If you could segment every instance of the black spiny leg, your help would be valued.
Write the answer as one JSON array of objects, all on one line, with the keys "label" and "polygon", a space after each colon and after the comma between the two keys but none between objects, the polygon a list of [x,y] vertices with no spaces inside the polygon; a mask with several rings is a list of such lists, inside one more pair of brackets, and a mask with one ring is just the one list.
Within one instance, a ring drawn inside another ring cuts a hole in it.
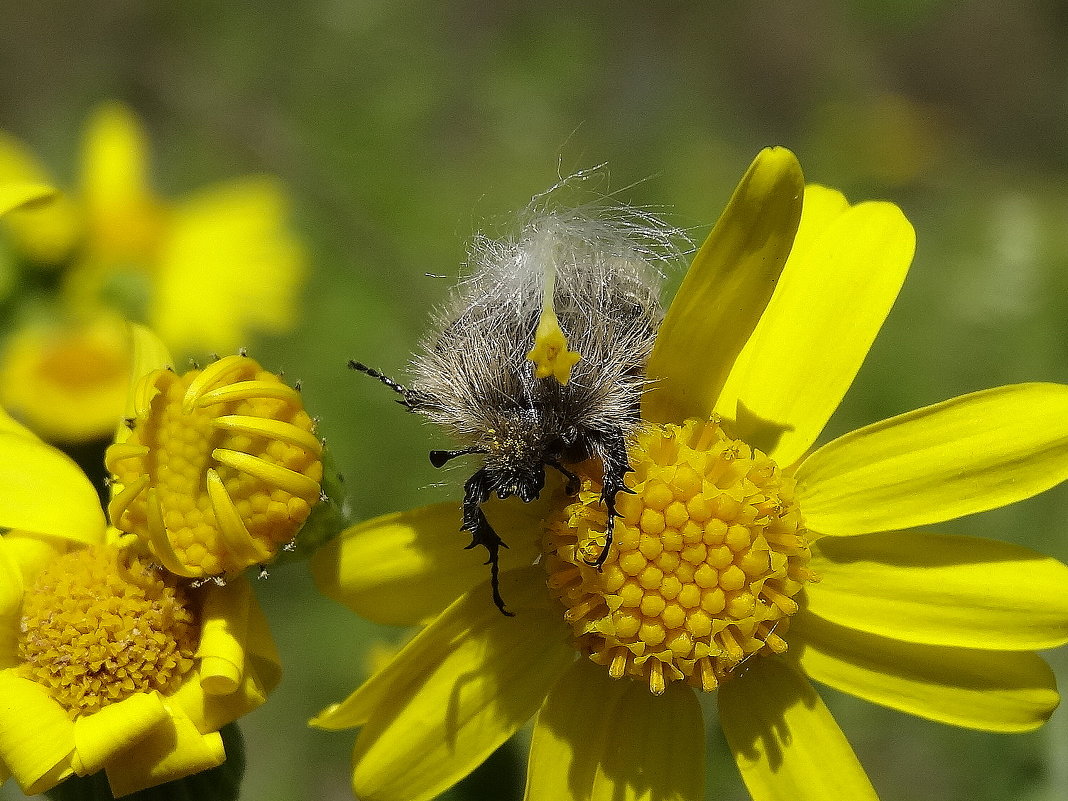
[{"label": "black spiny leg", "polygon": [[615,507],[616,497],[619,492],[635,493],[623,483],[625,475],[633,471],[629,464],[625,438],[620,430],[605,438],[603,445],[597,449],[603,465],[603,484],[601,498],[607,510],[606,536],[605,544],[600,554],[594,560],[585,562],[600,571],[610,552],[613,539],[615,518],[621,516]]},{"label": "black spiny leg", "polygon": [[425,403],[424,397],[414,390],[408,388],[375,369],[355,360],[350,360],[347,365],[352,369],[366,374],[378,380],[401,396],[398,402],[410,411],[418,411]]},{"label": "black spiny leg", "polygon": [[566,468],[558,461],[553,460],[546,463],[558,471],[566,478],[567,482],[565,488],[566,495],[576,495],[580,489],[581,483],[579,477],[574,473]]},{"label": "black spiny leg", "polygon": [[464,548],[468,549],[481,545],[487,549],[489,555],[488,562],[491,572],[491,586],[494,603],[505,616],[515,616],[505,608],[499,585],[499,547],[508,547],[490,525],[481,508],[481,504],[488,500],[493,491],[485,468],[481,468],[465,482],[465,493],[463,503],[463,523],[460,529],[472,534],[472,542]]}]

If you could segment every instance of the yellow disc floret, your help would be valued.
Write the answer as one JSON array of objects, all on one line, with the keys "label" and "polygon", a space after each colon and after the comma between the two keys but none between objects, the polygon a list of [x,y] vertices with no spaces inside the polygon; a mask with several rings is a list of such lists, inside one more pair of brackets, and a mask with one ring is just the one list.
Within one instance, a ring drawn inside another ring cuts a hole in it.
[{"label": "yellow disc floret", "polygon": [[652,692],[660,695],[670,681],[682,681],[711,692],[753,654],[784,653],[788,618],[799,608],[793,598],[813,575],[807,566],[810,556],[803,521],[794,497],[794,481],[763,453],[727,436],[716,421],[692,421],[649,428],[639,434],[629,454],[634,471],[626,479],[634,494],[618,493],[613,544],[600,572],[590,566],[604,547],[606,519],[599,480],[585,480],[577,502],[570,504],[548,529],[546,547],[549,590],[563,603],[576,647],[616,677],[629,676],[646,680]]},{"label": "yellow disc floret", "polygon": [[130,439],[109,449],[106,462],[118,486],[108,509],[115,526],[138,536],[162,565],[181,576],[202,577],[236,573],[251,565],[265,563],[294,538],[321,494],[322,448],[298,392],[245,356],[232,356],[180,376],[169,370],[157,370],[144,378],[137,392],[138,409]]},{"label": "yellow disc floret", "polygon": [[44,687],[75,719],[140,692],[157,691],[166,694],[174,690],[193,665],[199,630],[188,596],[172,576],[155,569],[113,546],[99,546],[67,553],[41,571],[24,598],[18,652],[21,674]]}]

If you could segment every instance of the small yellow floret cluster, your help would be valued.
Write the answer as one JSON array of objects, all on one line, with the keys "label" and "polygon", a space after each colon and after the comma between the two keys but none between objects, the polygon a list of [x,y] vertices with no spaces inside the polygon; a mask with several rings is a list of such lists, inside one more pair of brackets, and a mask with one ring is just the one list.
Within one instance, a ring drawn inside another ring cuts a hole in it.
[{"label": "small yellow floret cluster", "polygon": [[145,378],[138,395],[152,398],[135,420],[131,438],[110,448],[106,462],[121,490],[114,495],[108,510],[114,523],[124,531],[137,534],[165,567],[184,576],[201,577],[236,573],[251,565],[271,561],[280,547],[292,541],[321,495],[322,445],[313,432],[313,422],[304,409],[299,392],[246,356],[232,356],[180,376],[168,370],[158,370]]},{"label": "small yellow floret cluster", "polygon": [[194,664],[199,629],[186,592],[176,584],[176,578],[151,567],[114,547],[99,546],[75,551],[55,560],[39,574],[24,599],[18,652],[21,674],[46,688],[74,719],[138,693],[156,690],[164,694],[174,690]]},{"label": "small yellow floret cluster", "polygon": [[600,572],[590,566],[605,545],[606,516],[599,481],[586,480],[580,495],[548,529],[546,548],[549,590],[563,603],[576,647],[597,663],[607,665],[612,677],[632,676],[648,681],[652,693],[662,694],[668,682],[681,680],[711,692],[754,653],[784,653],[788,617],[799,608],[793,597],[813,575],[807,566],[810,556],[803,521],[794,497],[794,482],[765,454],[727,436],[716,421],[695,421],[649,428],[639,434],[629,454],[634,471],[625,482],[634,494],[618,493],[613,545]]}]

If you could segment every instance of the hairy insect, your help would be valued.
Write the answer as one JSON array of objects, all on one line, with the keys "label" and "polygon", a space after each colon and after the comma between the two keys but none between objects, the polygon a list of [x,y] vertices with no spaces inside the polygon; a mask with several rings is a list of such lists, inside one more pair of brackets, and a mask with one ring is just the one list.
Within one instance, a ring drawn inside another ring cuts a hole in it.
[{"label": "hairy insect", "polygon": [[487,549],[493,600],[502,613],[509,615],[499,589],[499,550],[505,543],[487,520],[481,506],[494,494],[503,499],[514,495],[526,503],[540,497],[549,466],[566,477],[568,494],[577,493],[580,482],[572,467],[593,457],[603,466],[602,501],[607,512],[604,545],[589,564],[600,569],[611,548],[618,492],[629,492],[623,478],[629,470],[627,442],[640,424],[639,405],[646,382],[644,367],[661,320],[659,263],[674,257],[677,233],[646,212],[627,207],[558,211],[531,209],[519,235],[505,241],[476,237],[469,259],[471,274],[459,283],[448,302],[434,313],[432,329],[411,361],[411,381],[408,387],[357,361],[349,366],[379,380],[399,394],[399,403],[446,429],[463,444],[459,449],[431,451],[430,461],[439,468],[458,456],[481,455],[482,464],[465,483],[460,528],[473,536],[468,548],[481,545]]}]

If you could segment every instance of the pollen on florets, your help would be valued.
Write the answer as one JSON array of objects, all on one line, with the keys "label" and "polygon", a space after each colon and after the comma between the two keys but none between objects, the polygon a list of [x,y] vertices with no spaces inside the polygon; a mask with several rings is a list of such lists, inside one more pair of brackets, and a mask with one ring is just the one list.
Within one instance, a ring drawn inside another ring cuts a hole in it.
[{"label": "pollen on florets", "polygon": [[166,694],[174,690],[193,666],[199,636],[198,619],[187,591],[177,585],[176,578],[113,546],[96,546],[62,555],[39,573],[23,600],[20,638],[17,647],[20,674],[44,687],[72,718],[90,714],[139,692],[157,691]]},{"label": "pollen on florets", "polygon": [[291,542],[321,496],[322,447],[298,392],[244,355],[226,357],[203,369],[181,375],[160,369],[143,378],[137,392],[138,408],[130,438],[109,448],[106,461],[117,488],[108,509],[113,522],[120,530],[137,535],[155,559],[170,571],[189,578],[234,574],[250,566],[270,561],[281,547]]},{"label": "pollen on florets", "polygon": [[804,524],[794,496],[794,481],[763,453],[727,436],[716,420],[652,427],[640,432],[629,456],[634,470],[626,480],[633,494],[619,493],[613,544],[600,572],[590,566],[603,548],[606,519],[599,480],[585,479],[577,502],[568,505],[547,529],[545,562],[550,590],[563,604],[575,646],[617,678],[628,676],[647,681],[652,692],[660,695],[671,681],[682,681],[711,692],[752,655],[785,652],[789,617],[799,609],[794,597],[813,575],[807,566],[810,556]]}]

